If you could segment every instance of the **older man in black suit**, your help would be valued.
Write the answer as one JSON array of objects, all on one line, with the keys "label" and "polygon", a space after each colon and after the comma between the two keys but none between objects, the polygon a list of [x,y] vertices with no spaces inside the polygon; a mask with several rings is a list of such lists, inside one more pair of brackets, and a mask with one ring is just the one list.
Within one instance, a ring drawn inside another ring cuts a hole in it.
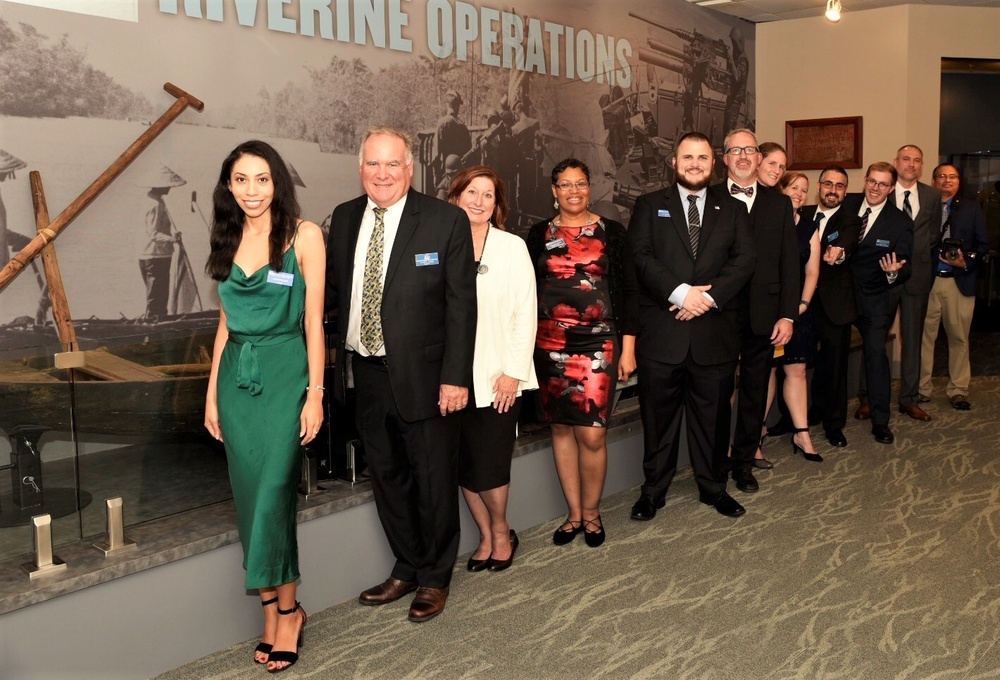
[{"label": "older man in black suit", "polygon": [[[893,316],[899,308],[899,326],[901,346],[901,382],[898,400],[898,411],[918,421],[929,421],[932,417],[919,406],[919,382],[921,370],[921,348],[924,323],[932,281],[931,251],[940,242],[941,204],[938,192],[932,187],[919,181],[923,166],[923,152],[917,145],[903,145],[892,162],[898,174],[896,186],[889,199],[913,221],[913,258],[910,278],[904,284],[890,288],[890,305]],[[865,376],[863,371],[859,397],[861,404],[854,416],[864,421],[870,417]]]},{"label": "older man in black suit", "polygon": [[740,336],[739,379],[736,422],[730,463],[733,480],[741,492],[756,492],[760,486],[752,473],[754,455],[760,444],[763,423],[766,411],[770,363],[776,347],[785,345],[791,337],[794,323],[798,316],[801,287],[797,239],[791,202],[787,196],[756,181],[758,167],[762,159],[755,136],[749,129],[737,129],[726,135],[724,146],[728,179],[708,190],[720,200],[730,196],[741,200],[749,214],[749,224],[757,257],[753,275],[741,295],[739,307]]},{"label": "older man in black suit", "polygon": [[890,288],[904,283],[910,277],[913,242],[913,221],[888,200],[897,180],[897,170],[889,163],[877,162],[870,165],[866,173],[864,193],[851,195],[845,200],[844,209],[858,214],[862,227],[857,247],[849,261],[854,275],[860,313],[856,324],[862,337],[870,403],[873,437],[880,443],[892,443],[895,437],[889,427],[891,388],[891,373],[885,346],[894,311],[891,306]]},{"label": "older man in black suit", "polygon": [[815,222],[820,234],[822,258],[816,291],[809,305],[817,324],[819,339],[819,352],[811,386],[810,422],[821,422],[827,439],[834,447],[845,447],[848,443],[843,431],[847,416],[847,369],[851,337],[851,326],[858,316],[853,274],[846,261],[854,251],[858,243],[861,227],[860,217],[854,212],[842,209],[848,185],[848,175],[844,168],[832,164],[821,171],[817,191],[818,205],[802,207],[799,219]]},{"label": "older man in black suit", "polygon": [[640,411],[644,429],[644,481],[639,499],[631,509],[632,520],[650,520],[665,503],[665,494],[677,469],[681,417],[686,413],[689,451],[701,500],[725,516],[737,517],[746,510],[726,492],[726,455],[731,414],[729,401],[733,388],[735,365],[739,351],[738,328],[739,294],[753,272],[755,258],[745,207],[730,196],[717,196],[708,192],[715,158],[710,141],[701,132],[683,134],[676,144],[673,161],[677,179],[674,186],[639,197],[632,214],[628,234],[639,291],[640,327],[636,342]]},{"label": "older man in black suit", "polygon": [[378,514],[396,561],[388,580],[360,594],[361,604],[383,605],[416,590],[408,618],[416,623],[432,619],[444,608],[459,541],[457,476],[458,418],[454,415],[465,407],[471,378],[477,310],[471,231],[465,211],[410,189],[414,163],[410,136],[391,128],[381,127],[368,130],[359,153],[359,170],[365,195],[337,206],[332,215],[329,239],[326,301],[330,312],[337,311],[337,346],[334,396],[342,402],[350,379],[357,394],[357,423],[368,462]]}]

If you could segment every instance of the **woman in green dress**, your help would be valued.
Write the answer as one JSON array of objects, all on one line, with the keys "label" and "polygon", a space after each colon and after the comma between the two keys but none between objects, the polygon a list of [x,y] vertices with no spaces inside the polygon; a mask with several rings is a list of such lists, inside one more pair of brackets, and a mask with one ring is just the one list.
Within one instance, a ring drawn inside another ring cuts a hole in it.
[{"label": "woman in green dress", "polygon": [[261,141],[247,141],[236,148],[224,161],[213,197],[214,211],[207,274],[219,281],[220,315],[206,400],[206,427],[212,436],[224,442],[243,549],[247,589],[258,589],[264,610],[265,630],[253,658],[270,672],[281,672],[296,662],[306,615],[296,600],[296,583],[299,577],[295,516],[301,464],[300,446],[313,441],[323,420],[322,399],[325,345],[322,325],[326,247],[318,225],[300,220],[293,182],[285,163],[272,147]]}]

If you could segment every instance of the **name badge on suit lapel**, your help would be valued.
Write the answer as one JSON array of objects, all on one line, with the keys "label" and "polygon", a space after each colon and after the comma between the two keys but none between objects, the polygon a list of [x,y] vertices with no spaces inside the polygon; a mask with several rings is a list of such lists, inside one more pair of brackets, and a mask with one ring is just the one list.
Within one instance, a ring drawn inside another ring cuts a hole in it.
[{"label": "name badge on suit lapel", "polygon": [[670,213],[668,210],[664,209],[659,209],[657,213],[657,217],[662,218],[668,218],[670,217]]},{"label": "name badge on suit lapel", "polygon": [[839,231],[836,231],[826,236],[826,239],[828,243],[832,243],[834,241],[838,238],[839,238]]},{"label": "name badge on suit lapel", "polygon": [[886,239],[877,239],[875,243],[876,247],[883,248],[890,248],[891,244],[890,240]]},{"label": "name badge on suit lapel", "polygon": [[415,254],[415,263],[417,267],[430,266],[434,266],[439,264],[439,260],[437,251],[432,253]]}]

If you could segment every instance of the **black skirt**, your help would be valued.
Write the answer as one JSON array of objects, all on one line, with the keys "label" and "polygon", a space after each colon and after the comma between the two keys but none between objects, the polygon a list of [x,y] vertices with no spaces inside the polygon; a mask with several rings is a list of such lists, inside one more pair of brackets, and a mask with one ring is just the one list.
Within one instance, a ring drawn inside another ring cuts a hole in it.
[{"label": "black skirt", "polygon": [[470,404],[461,412],[461,427],[459,457],[459,486],[474,492],[485,491],[509,484],[512,456],[516,435],[516,428],[522,401],[519,396],[506,413],[500,414],[492,405],[477,409],[470,389]]}]

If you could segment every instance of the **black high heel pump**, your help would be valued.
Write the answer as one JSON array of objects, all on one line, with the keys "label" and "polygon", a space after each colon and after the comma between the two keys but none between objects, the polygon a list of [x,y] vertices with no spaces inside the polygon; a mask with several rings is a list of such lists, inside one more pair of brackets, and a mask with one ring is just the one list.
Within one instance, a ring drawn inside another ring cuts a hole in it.
[{"label": "black high heel pump", "polygon": [[823,462],[822,456],[814,452],[807,452],[794,442],[794,433],[804,432],[808,432],[808,427],[806,428],[793,428],[792,431],[793,436],[791,441],[792,445],[793,454],[801,454],[805,460],[818,463]]}]

